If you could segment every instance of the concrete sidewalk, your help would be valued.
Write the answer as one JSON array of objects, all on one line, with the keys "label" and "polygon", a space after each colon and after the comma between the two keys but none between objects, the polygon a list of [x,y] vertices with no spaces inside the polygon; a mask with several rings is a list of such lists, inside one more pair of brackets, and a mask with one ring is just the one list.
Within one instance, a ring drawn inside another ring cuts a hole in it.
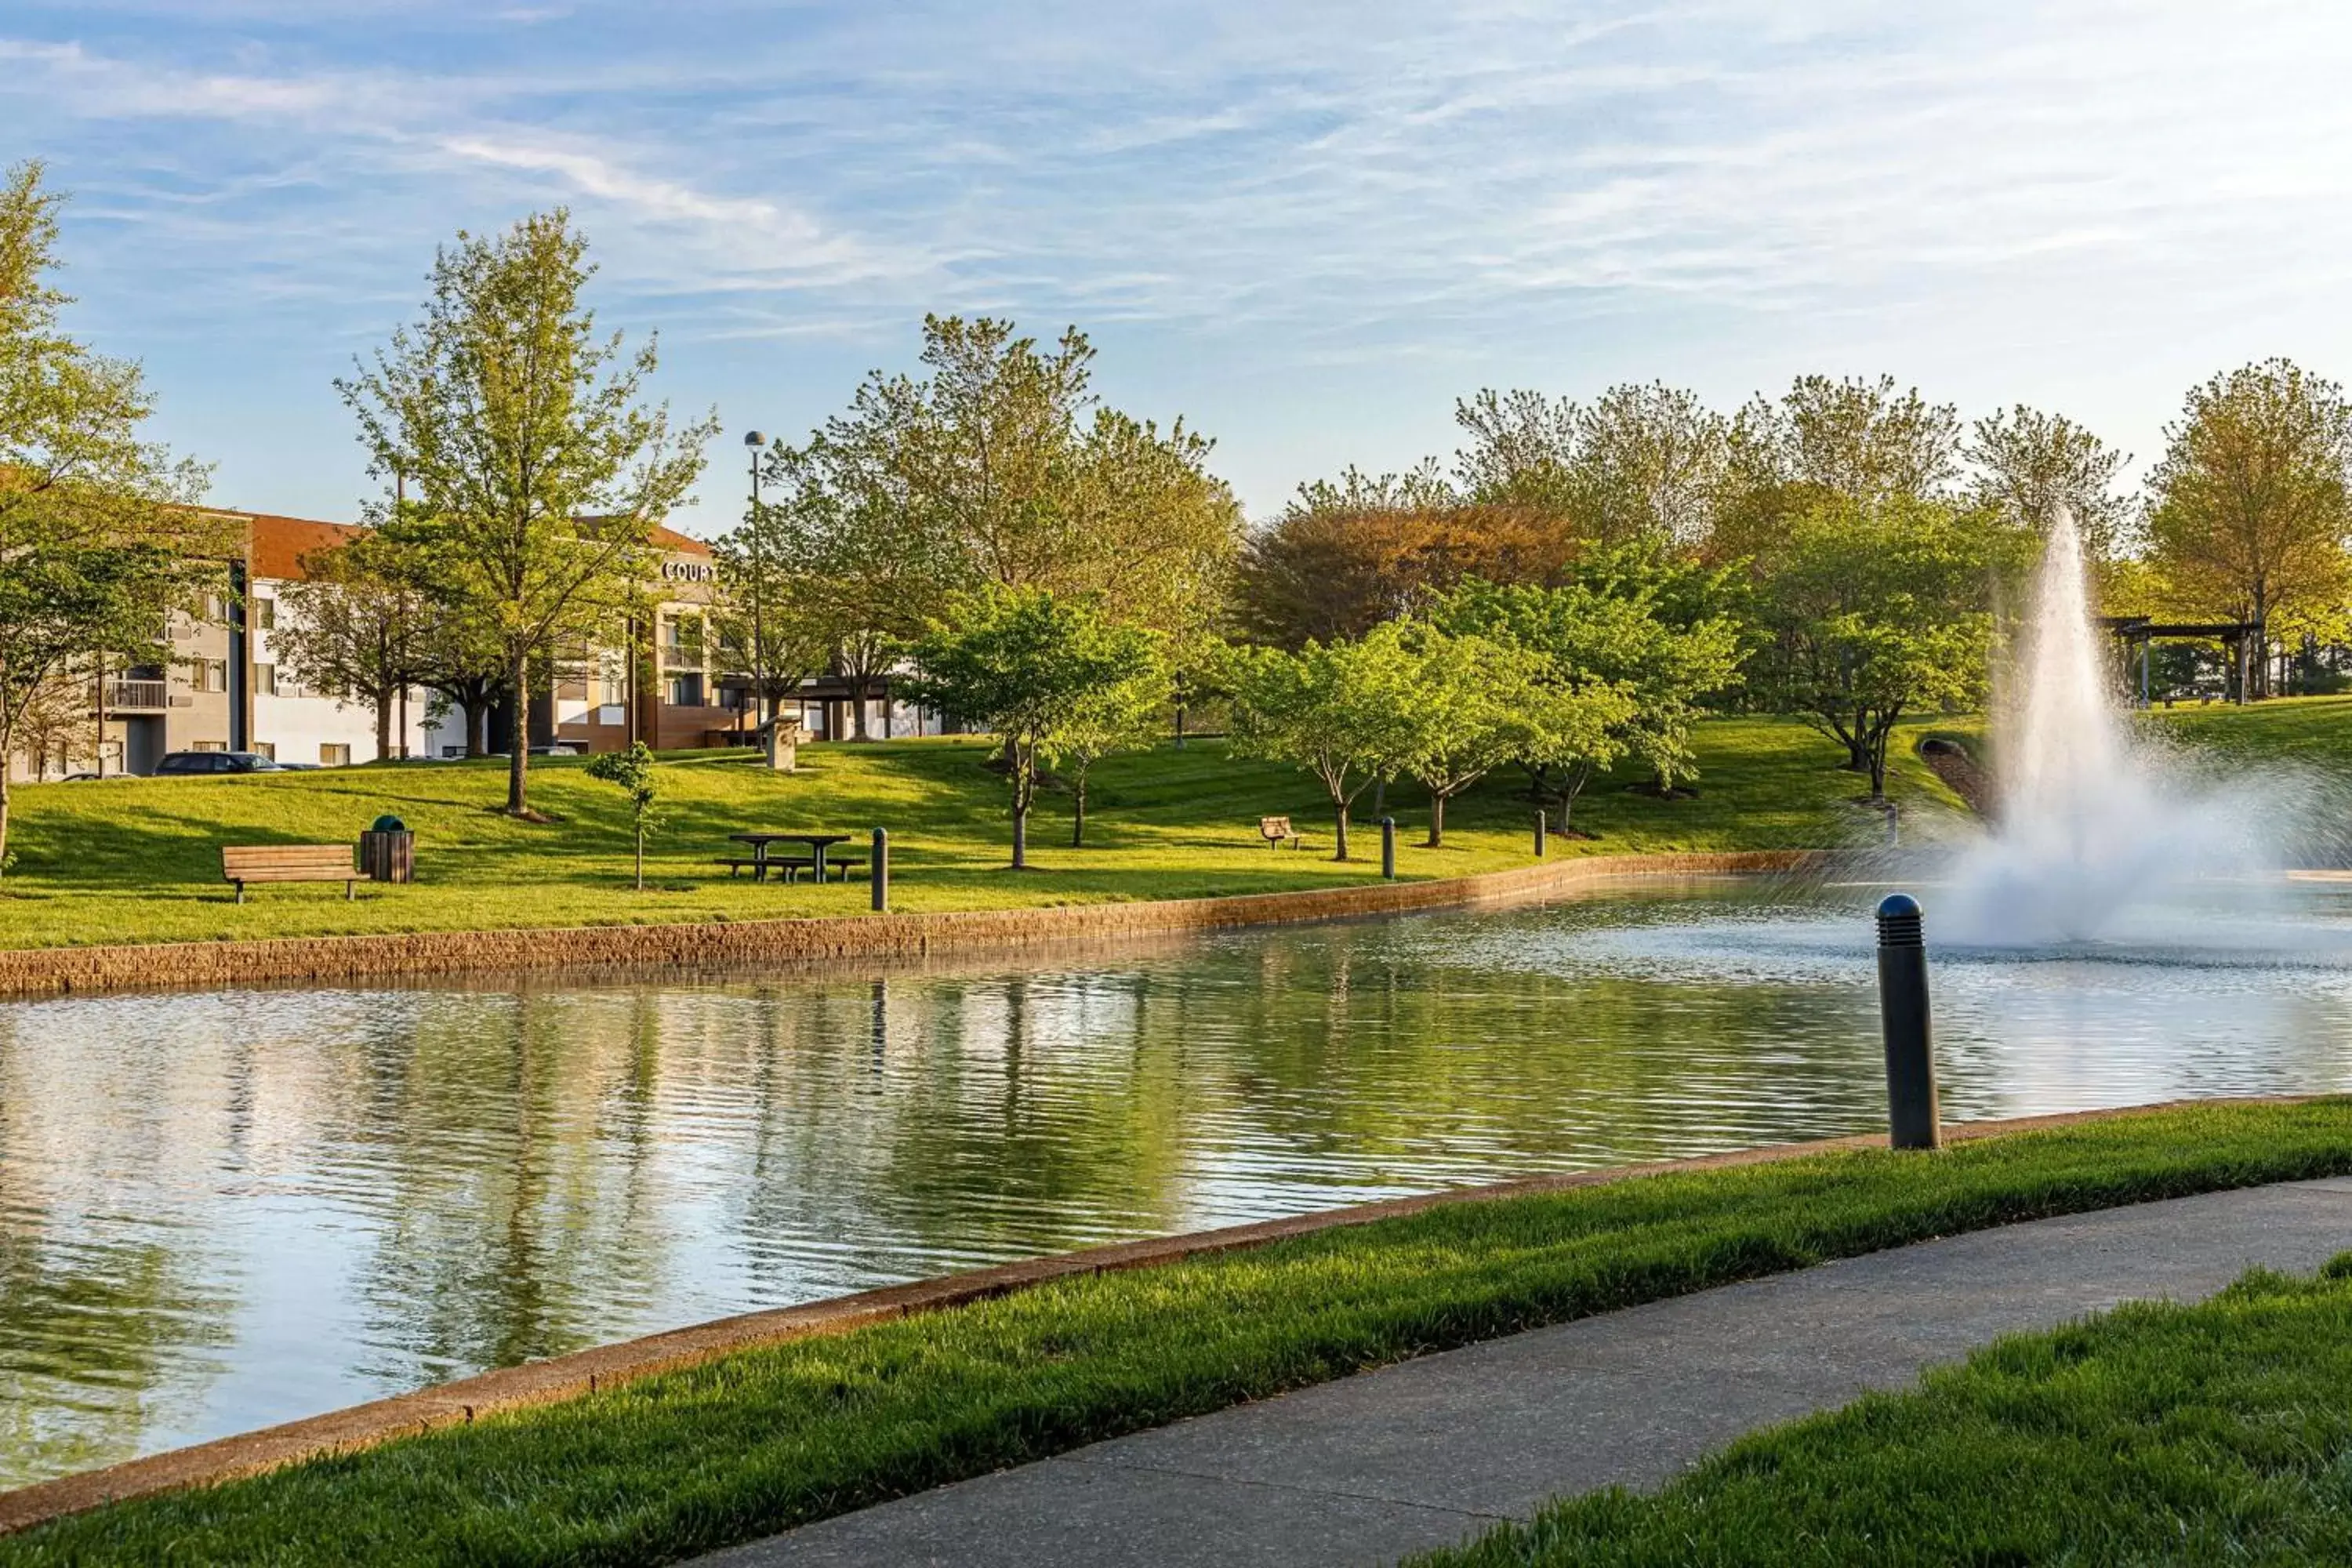
[{"label": "concrete sidewalk", "polygon": [[2253,1265],[2306,1273],[2352,1245],[2352,1178],[2197,1196],[1971,1234],[1560,1325],[1396,1365],[849,1514],[701,1560],[709,1568],[927,1565],[1106,1568],[1205,1564],[1374,1565],[1529,1515],[1549,1498],[1613,1484],[1653,1488],[1742,1432],[1845,1403],[1865,1389],[1905,1387],[1926,1367],[2011,1332],[2050,1327],[2129,1299],[2203,1299]]}]

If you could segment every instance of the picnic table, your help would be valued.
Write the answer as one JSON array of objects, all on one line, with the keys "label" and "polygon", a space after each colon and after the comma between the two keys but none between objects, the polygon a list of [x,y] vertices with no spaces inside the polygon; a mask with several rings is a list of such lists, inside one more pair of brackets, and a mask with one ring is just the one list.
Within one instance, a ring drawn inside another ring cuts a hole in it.
[{"label": "picnic table", "polygon": [[827,847],[850,841],[852,835],[838,834],[761,831],[730,835],[730,840],[750,845],[752,852],[750,864],[755,880],[763,880],[771,868],[796,868],[800,863],[772,860],[769,848],[775,844],[806,844],[811,849],[810,868],[820,885],[824,880]]}]

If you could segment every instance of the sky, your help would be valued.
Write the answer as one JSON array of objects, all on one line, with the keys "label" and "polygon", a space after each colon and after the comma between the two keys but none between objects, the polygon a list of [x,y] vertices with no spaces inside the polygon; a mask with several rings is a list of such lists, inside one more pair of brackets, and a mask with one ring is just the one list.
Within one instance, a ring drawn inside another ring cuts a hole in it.
[{"label": "sky", "polygon": [[726,424],[687,530],[719,532],[740,515],[746,428],[796,437],[844,403],[868,369],[913,369],[925,311],[1008,315],[1044,339],[1075,322],[1098,347],[1097,389],[1128,412],[1201,428],[1252,517],[1270,517],[1303,479],[1452,455],[1454,400],[1490,385],[1589,398],[1618,381],[1666,380],[1727,408],[1804,373],[1894,376],[1973,416],[2020,402],[2079,418],[2146,464],[2194,381],[2273,353],[2352,376],[2352,11],[2328,1],[1667,5],[1309,4],[525,4],[304,0],[10,0],[0,7],[0,163],[37,156],[62,190],[73,331],[148,369],[161,438],[215,465],[215,502],[341,520],[374,490],[332,381],[416,313],[436,244],[563,204],[593,240],[600,322],[660,339],[656,393]]}]

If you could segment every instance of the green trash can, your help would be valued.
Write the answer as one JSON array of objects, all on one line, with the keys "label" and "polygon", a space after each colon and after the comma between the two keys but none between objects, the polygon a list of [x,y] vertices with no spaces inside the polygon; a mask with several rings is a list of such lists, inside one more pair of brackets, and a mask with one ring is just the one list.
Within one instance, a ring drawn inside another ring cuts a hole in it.
[{"label": "green trash can", "polygon": [[405,884],[413,880],[415,836],[398,816],[388,814],[378,816],[371,827],[360,836],[360,868],[372,881]]}]

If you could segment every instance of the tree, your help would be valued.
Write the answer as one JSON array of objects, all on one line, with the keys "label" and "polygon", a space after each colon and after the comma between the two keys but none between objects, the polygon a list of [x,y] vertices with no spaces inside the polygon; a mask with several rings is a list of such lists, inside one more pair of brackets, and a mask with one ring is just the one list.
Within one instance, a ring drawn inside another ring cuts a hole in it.
[{"label": "tree", "polygon": [[1442,847],[1446,801],[1480,781],[1496,767],[1540,749],[1538,730],[1543,663],[1540,655],[1514,644],[1473,635],[1451,635],[1429,624],[1395,626],[1416,660],[1410,676],[1415,727],[1402,766],[1428,790],[1431,806],[1427,847]]},{"label": "tree", "polygon": [[1847,748],[1847,766],[1868,775],[1872,800],[1884,800],[1888,738],[1905,714],[1924,708],[1953,709],[1979,704],[1985,695],[1993,632],[1989,599],[1996,578],[2022,570],[2032,538],[1981,512],[1959,511],[1944,503],[1897,496],[1874,506],[1846,499],[1825,500],[1795,521],[1784,558],[1761,590],[1761,611],[1771,639],[1759,658],[1767,692]]},{"label": "tree", "polygon": [[1687,548],[1708,537],[1728,455],[1728,422],[1689,392],[1658,384],[1612,386],[1591,405],[1547,399],[1540,393],[1485,391],[1456,405],[1455,420],[1472,437],[1472,445],[1457,454],[1457,472],[1466,494],[1480,501],[1515,505],[1567,520],[1576,538],[1612,546],[1644,540]]},{"label": "tree", "polygon": [[280,665],[307,688],[370,704],[374,711],[377,758],[393,757],[394,705],[401,694],[430,674],[434,628],[423,590],[403,574],[393,542],[372,533],[304,558],[305,579],[288,584],[279,593],[279,619],[271,632],[271,647]]},{"label": "tree", "polygon": [[[32,776],[37,781],[48,777],[50,760],[56,759],[60,773],[69,772],[78,747],[94,756],[99,738],[89,684],[74,673],[60,669],[29,692],[18,706],[16,727],[16,750],[26,758]],[[0,754],[0,771],[5,771],[6,757]]]},{"label": "tree", "polygon": [[57,265],[59,196],[44,189],[42,165],[26,162],[0,174],[0,875],[7,866],[10,799],[5,760],[18,748],[22,728],[57,702],[61,682],[79,691],[103,654],[154,658],[171,612],[200,613],[207,595],[224,591],[230,528],[224,518],[194,510],[205,472],[140,437],[152,405],[137,364],[100,356],[59,330],[58,313],[68,300],[47,279]]},{"label": "tree", "polygon": [[[1653,543],[1593,552],[1568,583],[1551,590],[1523,585],[1467,584],[1440,608],[1436,618],[1451,628],[1505,639],[1537,651],[1546,661],[1545,685],[1558,692],[1616,695],[1602,739],[1522,757],[1538,798],[1551,787],[1561,804],[1561,828],[1568,832],[1574,801],[1593,772],[1629,752],[1649,767],[1654,787],[1664,795],[1697,773],[1688,734],[1704,699],[1738,684],[1746,650],[1741,626],[1724,607],[1731,588],[1727,574],[1676,561]],[[1580,720],[1565,725],[1562,733],[1572,740],[1587,731]]]},{"label": "tree", "polygon": [[641,741],[633,742],[625,750],[599,753],[591,759],[585,770],[591,778],[616,785],[626,793],[631,805],[635,846],[635,886],[637,892],[644,891],[644,850],[646,835],[658,826],[659,819],[655,808],[657,792],[655,753]]},{"label": "tree", "polygon": [[[748,510],[743,524],[711,542],[720,593],[712,612],[713,626],[732,664],[749,674],[770,764],[777,760],[777,739],[772,721],[777,703],[793,695],[810,677],[824,671],[835,650],[814,601],[821,586],[810,569],[817,552],[805,503],[794,496],[781,503],[763,502]],[[859,701],[859,724],[862,731],[864,703]]]},{"label": "tree", "polygon": [[1465,502],[1421,471],[1402,483],[1394,475],[1370,479],[1350,469],[1339,483],[1307,484],[1281,515],[1254,533],[1245,544],[1236,584],[1235,610],[1242,629],[1259,641],[1286,648],[1360,637],[1384,621],[1422,611],[1465,577],[1517,583],[1552,581],[1577,552],[1577,541],[1564,520],[1517,501]]},{"label": "tree", "polygon": [[1160,712],[1170,700],[1171,672],[1156,652],[1154,658],[1132,678],[1097,689],[1077,702],[1058,731],[1056,751],[1074,797],[1072,847],[1083,847],[1087,818],[1088,779],[1093,763],[1110,753],[1149,748],[1157,735]]},{"label": "tree", "polygon": [[1335,860],[1349,859],[1349,810],[1365,787],[1396,775],[1410,761],[1417,738],[1418,661],[1395,623],[1385,623],[1355,640],[1308,643],[1295,653],[1262,647],[1240,651],[1230,680],[1234,710],[1233,738],[1235,752],[1289,763],[1314,774],[1326,789],[1335,819]]},{"label": "tree", "polygon": [[1004,320],[929,316],[924,322],[923,378],[870,374],[845,413],[825,423],[816,450],[848,516],[872,527],[877,510],[897,514],[889,529],[950,586],[1034,587],[1096,600],[1108,616],[1158,631],[1174,630],[1200,597],[1217,595],[1240,542],[1240,512],[1227,488],[1206,468],[1213,444],[1178,421],[1168,429],[1100,405],[1090,386],[1094,348],[1074,326],[1047,350]]},{"label": "tree", "polygon": [[780,498],[772,503],[780,545],[794,551],[798,565],[792,609],[800,629],[844,679],[851,691],[855,739],[867,738],[866,710],[873,694],[899,661],[903,647],[936,618],[962,575],[949,542],[925,516],[911,507],[878,423],[836,420],[832,435],[821,432],[797,449],[779,442],[771,451],[763,470]]},{"label": "tree", "polygon": [[497,238],[465,234],[436,256],[423,316],[336,386],[358,421],[373,472],[404,476],[418,504],[382,515],[381,531],[417,553],[446,607],[495,647],[517,718],[509,756],[508,811],[527,815],[527,728],[533,664],[608,630],[651,564],[650,530],[684,501],[702,466],[702,446],[717,429],[716,415],[673,432],[667,405],[645,405],[639,394],[658,363],[654,342],[626,353],[620,333],[601,337],[581,295],[592,274],[584,241],[562,208],[523,219]]},{"label": "tree", "polygon": [[[2178,595],[2208,614],[2245,621],[2275,634],[2273,621],[2322,613],[2341,601],[2352,573],[2345,544],[2352,510],[2347,500],[2347,467],[2352,465],[2352,411],[2337,384],[2309,374],[2285,359],[2273,359],[2221,375],[2190,390],[2181,419],[2166,428],[2167,452],[2147,479],[2147,529],[2152,563]],[[2267,695],[2267,659],[2252,671],[2256,695]]]},{"label": "tree", "polygon": [[1965,455],[1977,470],[1969,486],[1969,500],[2044,537],[2061,508],[2072,513],[2086,552],[2095,562],[2111,562],[2122,550],[2129,519],[2128,503],[2114,490],[2115,479],[2131,458],[2062,416],[2044,414],[2021,405],[1976,421]]},{"label": "tree", "polygon": [[1927,403],[1915,388],[1899,392],[1891,375],[1871,381],[1801,375],[1777,403],[1759,395],[1738,413],[1727,431],[1722,486],[1707,553],[1718,564],[1748,560],[1759,574],[1770,571],[1794,522],[1829,499],[1870,506],[1896,499],[1943,499],[1960,473],[1961,425],[1955,406]]},{"label": "tree", "polygon": [[998,738],[1013,792],[1013,869],[1026,869],[1027,818],[1034,802],[1040,766],[1052,766],[1083,727],[1097,719],[1118,689],[1150,679],[1156,658],[1150,634],[1111,619],[1089,601],[1059,597],[1050,589],[990,585],[952,599],[947,617],[916,642],[910,651],[919,676],[909,685],[919,700],[982,728]]}]

